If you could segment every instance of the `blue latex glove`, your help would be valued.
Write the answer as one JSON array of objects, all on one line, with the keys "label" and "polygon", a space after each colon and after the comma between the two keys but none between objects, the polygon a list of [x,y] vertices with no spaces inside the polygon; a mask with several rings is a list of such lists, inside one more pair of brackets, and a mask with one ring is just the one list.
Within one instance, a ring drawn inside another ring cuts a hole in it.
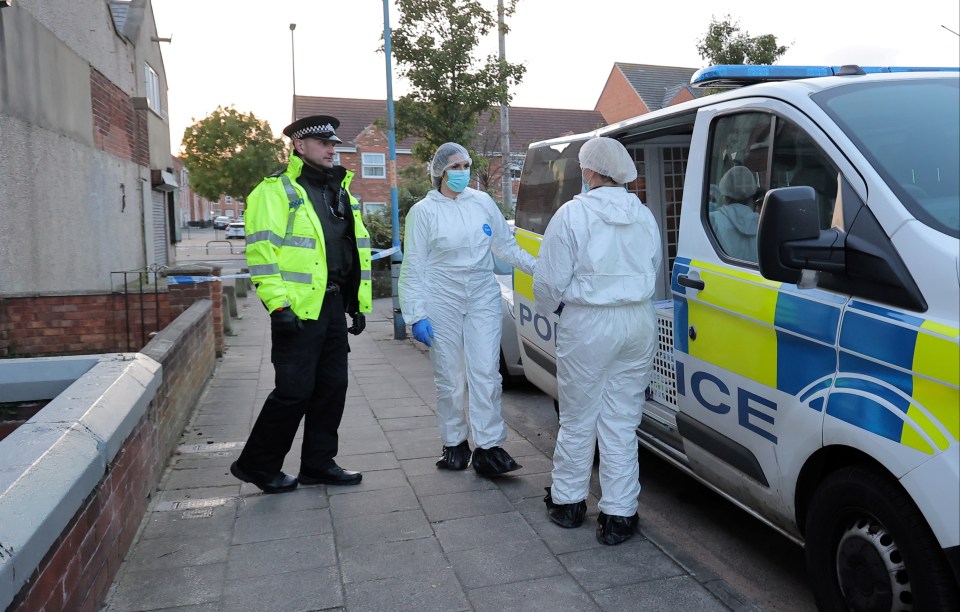
[{"label": "blue latex glove", "polygon": [[414,338],[429,347],[432,345],[432,341],[434,334],[431,323],[428,319],[423,319],[413,324],[412,331]]}]

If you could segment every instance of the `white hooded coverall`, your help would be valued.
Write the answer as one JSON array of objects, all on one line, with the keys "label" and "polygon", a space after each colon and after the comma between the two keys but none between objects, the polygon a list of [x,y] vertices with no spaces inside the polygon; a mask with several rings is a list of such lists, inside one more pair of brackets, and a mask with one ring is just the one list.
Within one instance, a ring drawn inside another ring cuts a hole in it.
[{"label": "white hooded coverall", "polygon": [[602,186],[578,195],[561,207],[549,223],[541,245],[533,286],[536,310],[546,317],[564,303],[557,331],[557,374],[560,408],[560,427],[554,457],[551,493],[554,504],[576,503],[588,497],[595,441],[599,441],[601,498],[598,509],[610,516],[632,516],[637,510],[640,490],[636,430],[640,423],[645,390],[649,383],[657,337],[655,309],[652,300],[662,255],[659,229],[651,212],[636,196],[620,186]]},{"label": "white hooded coverall", "polygon": [[759,214],[750,207],[741,203],[730,203],[722,205],[715,211],[709,213],[709,218],[720,245],[727,254],[741,260],[754,262],[758,261],[757,239],[759,220]]},{"label": "white hooded coverall", "polygon": [[469,392],[469,421],[476,447],[485,449],[502,445],[506,438],[506,429],[501,414],[501,378],[498,370],[501,333],[500,288],[494,277],[494,254],[532,276],[537,260],[519,247],[501,211],[487,193],[467,188],[453,200],[434,190],[412,207],[406,218],[403,261],[398,282],[400,304],[405,321],[411,324],[428,318],[434,331],[431,353],[437,390],[437,414],[440,434],[443,446],[455,446],[467,439],[468,429],[465,411],[465,394]]}]

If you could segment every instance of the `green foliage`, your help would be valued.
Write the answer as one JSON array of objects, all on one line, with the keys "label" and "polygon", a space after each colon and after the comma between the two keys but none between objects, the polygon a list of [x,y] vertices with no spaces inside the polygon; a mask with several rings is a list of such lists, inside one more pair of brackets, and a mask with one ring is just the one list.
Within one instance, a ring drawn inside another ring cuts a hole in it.
[{"label": "green foliage", "polygon": [[196,193],[209,200],[217,200],[221,194],[244,200],[249,193],[265,176],[275,171],[281,164],[285,148],[281,139],[275,139],[267,122],[256,118],[252,113],[248,114],[241,113],[232,107],[219,107],[207,117],[196,122],[185,130],[182,143],[182,158],[190,174],[190,186]]},{"label": "green foliage", "polygon": [[414,164],[399,172],[398,198],[401,227],[404,219],[412,206],[424,198],[433,187],[429,173],[419,164]]},{"label": "green foliage", "polygon": [[387,210],[363,215],[363,223],[370,235],[372,248],[389,249],[392,245],[392,226],[390,217]]},{"label": "green foliage", "polygon": [[[391,32],[392,49],[399,73],[409,81],[412,91],[398,100],[395,109],[398,140],[414,134],[422,139],[413,147],[414,157],[425,162],[429,161],[438,146],[446,142],[457,142],[470,148],[476,136],[479,116],[496,104],[510,104],[510,85],[520,83],[525,72],[525,66],[502,61],[493,53],[480,60],[476,50],[479,40],[497,26],[497,19],[482,7],[480,0],[396,0],[400,14],[399,25]],[[505,7],[505,15],[512,15],[518,0],[509,0]]]},{"label": "green foliage", "polygon": [[712,18],[705,37],[697,41],[697,51],[710,65],[733,64],[774,64],[790,47],[778,45],[776,37],[771,34],[752,37],[745,31],[741,32],[739,22],[733,21],[731,15],[725,15],[722,21]]}]

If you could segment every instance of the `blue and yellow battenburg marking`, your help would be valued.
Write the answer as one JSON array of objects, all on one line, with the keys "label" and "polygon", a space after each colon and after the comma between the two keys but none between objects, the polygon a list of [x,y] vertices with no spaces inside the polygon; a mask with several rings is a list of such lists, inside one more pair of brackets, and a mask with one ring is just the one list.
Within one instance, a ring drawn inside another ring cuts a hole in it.
[{"label": "blue and yellow battenburg marking", "polygon": [[[672,286],[675,298],[675,350],[723,367],[743,377],[795,396],[809,407],[896,442],[929,454],[945,449],[960,437],[958,409],[960,398],[960,330],[905,313],[854,300],[845,306],[847,298],[818,290],[799,290],[793,285],[778,283],[729,267],[677,257],[673,271]],[[707,287],[693,300],[686,299],[687,289],[678,283],[678,276],[688,273],[694,267]],[[697,339],[692,343],[686,334],[691,320],[697,324]]]}]

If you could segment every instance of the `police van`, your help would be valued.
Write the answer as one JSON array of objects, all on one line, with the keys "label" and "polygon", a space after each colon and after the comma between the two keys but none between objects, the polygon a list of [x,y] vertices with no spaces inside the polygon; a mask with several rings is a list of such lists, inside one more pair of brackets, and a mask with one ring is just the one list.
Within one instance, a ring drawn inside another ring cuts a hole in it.
[{"label": "police van", "polygon": [[[639,178],[628,186],[654,212],[662,233],[664,267],[657,284],[659,345],[638,439],[642,445],[805,547],[811,583],[818,606],[825,610],[960,610],[960,248],[960,81],[957,70],[836,67],[714,66],[694,74],[693,86],[732,89],[637,117],[590,133],[531,144],[524,163],[516,211],[517,241],[534,256],[553,213],[582,189],[578,153],[587,138],[604,135],[622,141],[636,162]],[[531,277],[517,271],[514,278],[515,310],[525,376],[552,397],[557,398],[555,342],[558,317],[536,314]],[[729,240],[719,218],[735,198],[739,239]]]}]

